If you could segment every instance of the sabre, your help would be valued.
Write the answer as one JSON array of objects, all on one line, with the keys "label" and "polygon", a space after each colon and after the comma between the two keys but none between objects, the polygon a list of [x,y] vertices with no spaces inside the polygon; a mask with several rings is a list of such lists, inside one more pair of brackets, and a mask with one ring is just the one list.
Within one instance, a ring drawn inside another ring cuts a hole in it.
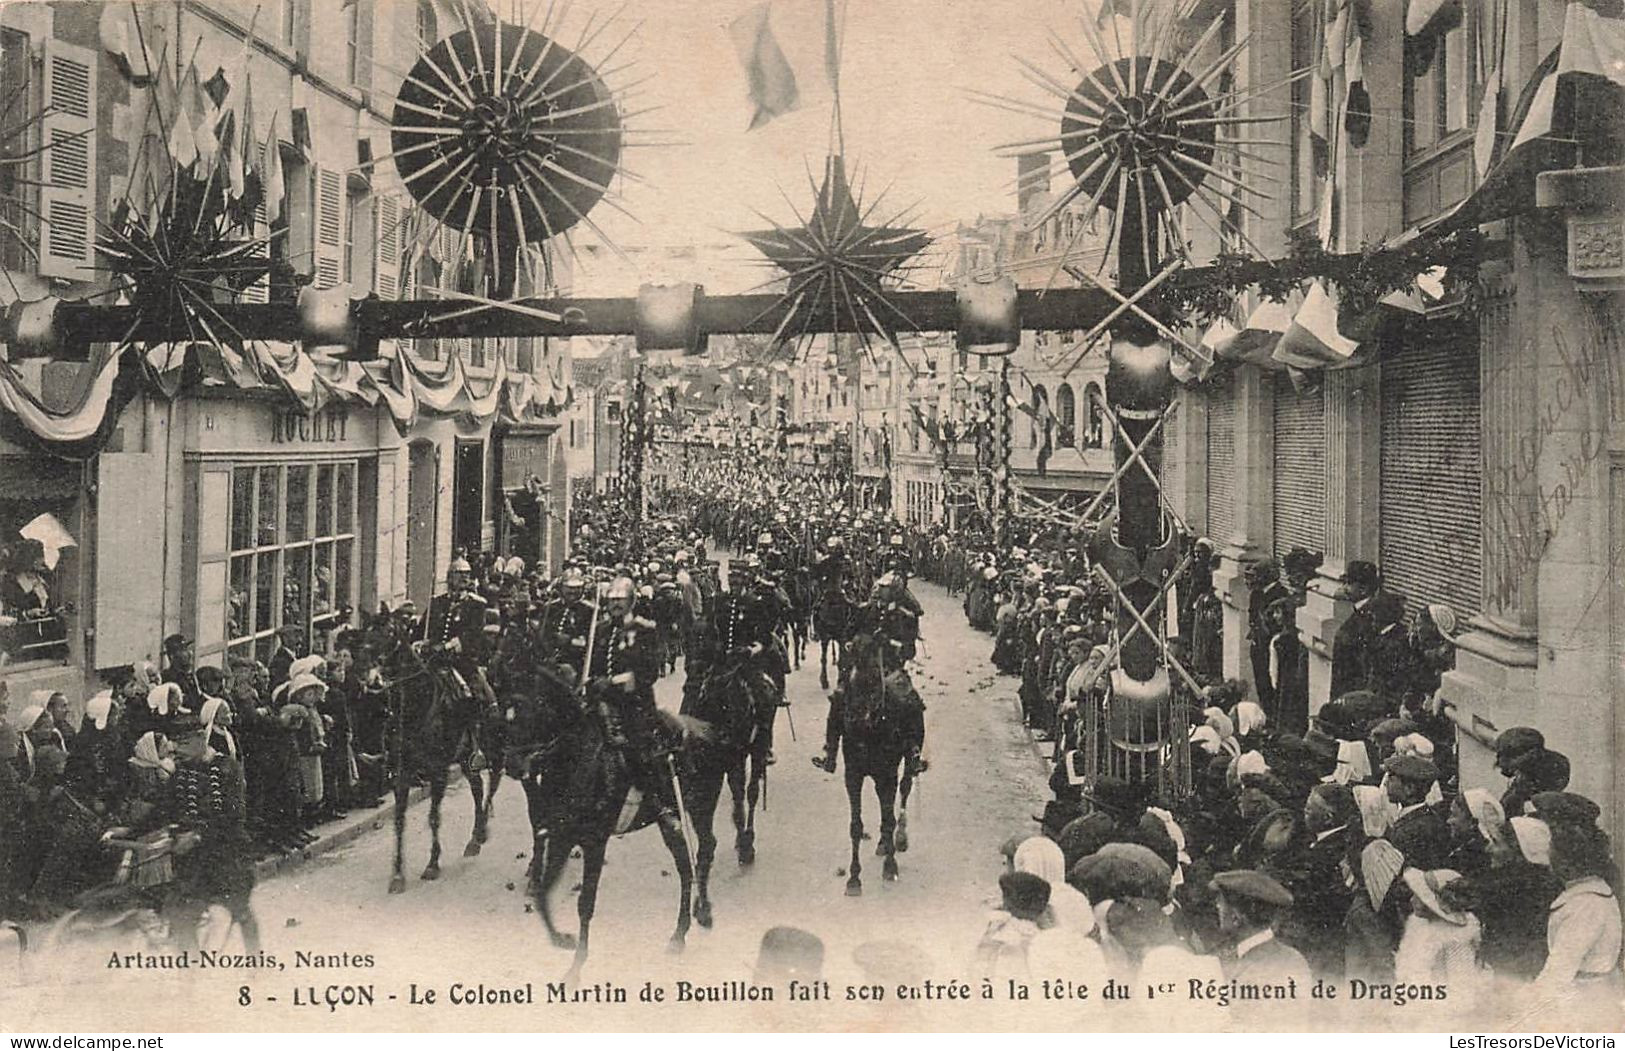
[{"label": "sabre", "polygon": [[595,584],[592,608],[592,617],[586,642],[586,652],[583,658],[581,675],[577,685],[578,691],[585,697],[587,683],[595,642],[599,619],[601,596],[601,590]]},{"label": "sabre", "polygon": [[786,701],[780,701],[779,706],[785,710],[792,738],[792,742],[797,742],[797,738],[791,705]]},{"label": "sabre", "polygon": [[680,823],[685,845],[685,849],[691,873],[695,868],[694,849],[691,839],[692,830],[676,766],[675,757],[672,753],[668,752],[666,757]]}]

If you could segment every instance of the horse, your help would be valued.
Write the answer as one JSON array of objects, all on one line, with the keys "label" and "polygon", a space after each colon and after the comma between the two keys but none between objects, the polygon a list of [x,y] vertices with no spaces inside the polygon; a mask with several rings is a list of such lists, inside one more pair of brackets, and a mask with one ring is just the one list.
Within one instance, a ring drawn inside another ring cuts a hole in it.
[{"label": "horse", "polygon": [[812,633],[812,623],[815,601],[814,589],[809,570],[804,566],[798,566],[787,575],[786,591],[791,601],[788,622],[791,639],[790,651],[794,661],[794,667],[798,671],[805,656],[806,645]]},{"label": "horse", "polygon": [[830,648],[835,646],[838,665],[842,659],[843,649],[852,634],[858,606],[844,589],[835,585],[824,590],[813,613],[813,629],[820,646],[820,687],[826,691],[829,687],[828,669]]},{"label": "horse", "polygon": [[725,779],[730,789],[736,838],[735,851],[742,868],[755,863],[754,816],[767,771],[767,737],[763,727],[777,714],[778,698],[767,676],[736,665],[725,670],[706,670],[692,689],[686,689],[681,714],[704,723],[710,729],[707,739],[699,740],[687,752],[686,778],[683,783],[689,817],[694,823],[697,837],[695,921],[708,929],[712,924],[712,906],[709,897],[709,876],[718,845],[713,822]]},{"label": "horse", "polygon": [[405,892],[404,849],[407,804],[415,780],[427,779],[430,793],[429,823],[431,842],[429,861],[419,878],[426,881],[439,879],[441,807],[452,765],[460,768],[474,801],[474,830],[464,850],[464,857],[477,856],[488,837],[491,806],[502,778],[500,720],[486,720],[478,744],[491,762],[489,788],[482,772],[471,767],[475,732],[479,724],[478,698],[470,698],[451,670],[423,654],[409,622],[395,619],[386,606],[366,629],[373,642],[389,700],[389,729],[394,771],[394,823],[395,845],[389,894]]},{"label": "horse", "polygon": [[842,717],[842,764],[850,811],[851,856],[846,887],[847,896],[862,895],[860,843],[864,836],[862,793],[865,780],[872,781],[881,814],[876,854],[883,857],[883,879],[894,882],[900,875],[895,854],[908,850],[906,807],[914,782],[904,763],[911,741],[900,707],[888,697],[882,651],[885,642],[877,632],[864,631],[853,634],[842,653],[848,669]]},{"label": "horse", "polygon": [[[659,798],[632,797],[633,781],[591,708],[598,703],[575,688],[571,671],[541,664],[529,696],[515,696],[504,760],[509,775],[519,780],[525,791],[534,844],[526,888],[555,948],[575,950],[569,976],[577,979],[587,958],[591,923],[610,837],[657,825],[679,877],[680,897],[677,920],[667,948],[674,953],[683,950],[691,922],[690,900],[694,875],[686,835],[676,820],[664,819]],[[578,904],[578,933],[573,936],[556,927],[549,900],[575,848],[581,849],[583,868]],[[668,730],[685,736],[704,733],[704,726],[657,712]],[[670,769],[675,780],[675,760]]]}]

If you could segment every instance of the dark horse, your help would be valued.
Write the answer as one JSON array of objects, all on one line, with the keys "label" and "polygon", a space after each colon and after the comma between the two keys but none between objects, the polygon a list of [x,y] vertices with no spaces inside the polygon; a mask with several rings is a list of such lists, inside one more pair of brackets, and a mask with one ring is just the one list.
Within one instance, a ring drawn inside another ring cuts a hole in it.
[{"label": "dark horse", "polygon": [[794,668],[798,671],[805,656],[806,645],[812,633],[812,623],[816,599],[815,589],[809,570],[804,566],[799,566],[787,575],[785,582],[786,593],[790,600],[788,615],[789,649]]},{"label": "dark horse", "polygon": [[[847,669],[842,727],[843,772],[850,808],[851,857],[846,892],[851,897],[862,893],[859,847],[865,834],[862,815],[862,792],[865,780],[872,780],[882,819],[876,853],[884,858],[883,877],[895,881],[900,873],[895,854],[907,850],[906,809],[913,782],[903,763],[910,746],[910,733],[898,702],[888,698],[882,655],[883,639],[876,633],[866,631],[854,633],[842,650]],[[901,817],[897,806],[900,793]]]},{"label": "dark horse", "polygon": [[682,714],[704,723],[709,730],[706,739],[696,741],[688,750],[684,793],[690,819],[694,822],[697,838],[695,920],[705,927],[712,926],[712,907],[708,892],[710,873],[718,845],[713,823],[725,779],[730,789],[739,865],[748,866],[755,862],[754,814],[766,777],[767,739],[765,728],[776,714],[778,699],[772,682],[765,674],[737,665],[726,669],[707,670],[693,690],[686,691]]},{"label": "dark horse", "polygon": [[464,857],[477,856],[487,839],[491,805],[501,780],[501,721],[488,718],[479,746],[491,763],[489,788],[483,773],[470,767],[479,702],[464,695],[451,670],[421,651],[409,622],[396,619],[385,608],[367,628],[380,659],[380,670],[389,686],[390,740],[394,770],[394,816],[395,848],[389,893],[405,892],[404,847],[407,802],[416,779],[427,779],[430,795],[429,824],[432,840],[429,861],[420,878],[431,881],[440,877],[440,838],[441,806],[453,764],[459,767],[470,788],[475,810],[474,830],[464,850]]},{"label": "dark horse", "polygon": [[842,659],[843,648],[852,636],[859,606],[842,587],[837,586],[824,588],[813,611],[813,628],[820,647],[820,687],[827,690],[829,686],[828,670],[830,648],[834,646],[838,665]]},{"label": "dark horse", "polygon": [[[535,688],[509,699],[513,707],[504,759],[507,771],[525,787],[534,844],[527,889],[555,947],[575,950],[569,976],[578,977],[587,956],[591,924],[609,838],[654,825],[659,829],[681,881],[677,923],[668,948],[681,951],[691,922],[690,901],[693,872],[686,835],[676,820],[662,817],[661,800],[647,797],[631,801],[632,783],[622,760],[588,705],[597,704],[574,688],[568,673],[542,664],[535,675]],[[556,928],[549,900],[572,853],[579,846],[584,864],[578,901],[579,934],[572,936]],[[691,728],[677,717],[662,715],[662,730],[674,735]]]}]

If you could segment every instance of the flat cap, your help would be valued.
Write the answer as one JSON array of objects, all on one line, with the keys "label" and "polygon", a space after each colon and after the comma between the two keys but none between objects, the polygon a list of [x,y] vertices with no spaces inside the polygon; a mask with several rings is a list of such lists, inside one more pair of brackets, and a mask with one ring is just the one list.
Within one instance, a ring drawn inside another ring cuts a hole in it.
[{"label": "flat cap", "polygon": [[1438,769],[1432,760],[1413,754],[1390,756],[1383,764],[1383,769],[1396,777],[1409,781],[1420,782],[1430,782],[1438,779]]},{"label": "flat cap", "polygon": [[1255,870],[1245,869],[1225,872],[1215,875],[1208,886],[1212,891],[1236,898],[1247,899],[1278,908],[1290,907],[1294,900],[1292,894],[1274,878]]},{"label": "flat cap", "polygon": [[1601,815],[1600,807],[1590,799],[1579,794],[1565,791],[1538,792],[1529,800],[1533,814],[1550,825],[1554,824],[1586,826],[1595,824]]}]

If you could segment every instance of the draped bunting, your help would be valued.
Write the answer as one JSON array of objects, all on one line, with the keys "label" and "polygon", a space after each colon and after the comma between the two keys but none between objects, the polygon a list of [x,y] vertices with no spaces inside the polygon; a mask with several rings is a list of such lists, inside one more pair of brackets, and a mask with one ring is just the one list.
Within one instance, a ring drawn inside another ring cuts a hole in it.
[{"label": "draped bunting", "polygon": [[188,388],[206,391],[278,389],[307,413],[315,413],[333,400],[385,407],[402,436],[412,428],[420,413],[463,417],[479,423],[500,415],[510,423],[539,422],[567,407],[573,398],[548,372],[544,383],[529,375],[513,376],[499,354],[492,379],[470,379],[460,359],[454,357],[437,373],[428,371],[391,341],[383,341],[378,359],[364,363],[311,355],[294,344],[257,342],[249,345],[246,355],[227,347],[198,343],[132,347],[120,355],[105,347],[94,351],[85,374],[89,378],[77,405],[63,412],[51,409],[29,389],[14,365],[0,358],[0,437],[58,456],[77,460],[93,456],[103,448],[125,406],[141,391],[169,400]]}]

